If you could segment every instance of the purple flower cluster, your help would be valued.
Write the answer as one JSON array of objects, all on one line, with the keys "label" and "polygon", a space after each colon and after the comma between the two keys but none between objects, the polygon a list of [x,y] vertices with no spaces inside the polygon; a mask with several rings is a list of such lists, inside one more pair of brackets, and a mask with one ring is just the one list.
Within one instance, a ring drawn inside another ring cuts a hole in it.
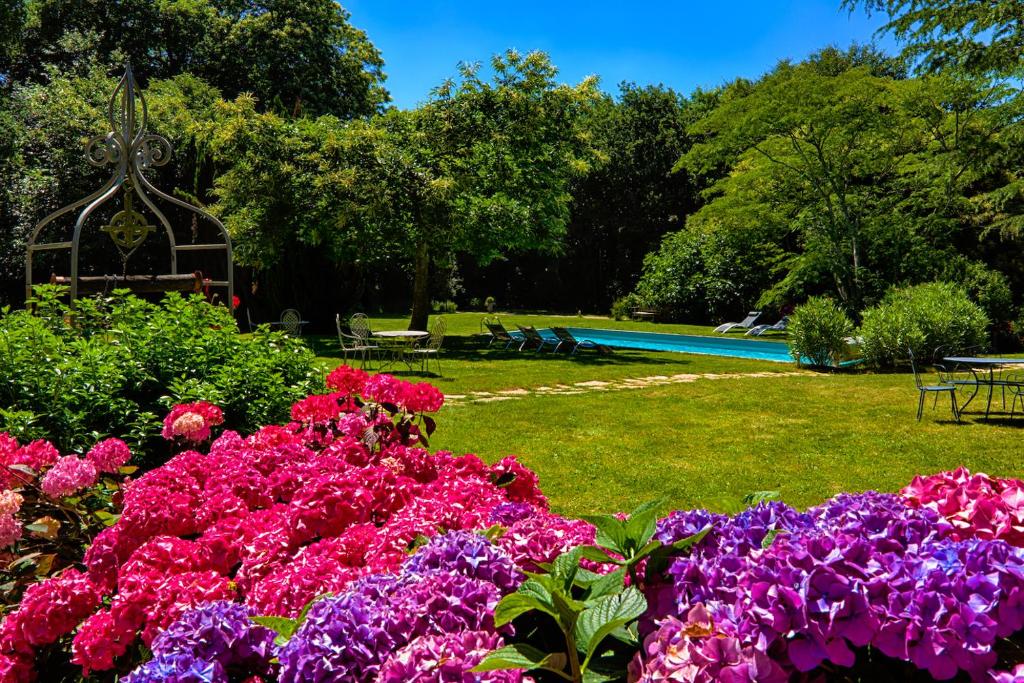
[{"label": "purple flower cluster", "polygon": [[494,624],[493,610],[503,595],[515,591],[524,578],[509,555],[480,535],[464,532],[451,532],[433,538],[404,563],[399,574],[369,574],[350,584],[344,592],[315,602],[292,638],[281,648],[274,647],[272,632],[251,622],[251,607],[219,601],[188,612],[158,636],[153,645],[154,658],[125,679],[126,683],[147,683],[159,681],[224,683],[241,675],[275,676],[282,683],[405,681],[463,681],[477,683],[519,683],[526,679],[518,672],[469,673],[490,650],[505,644]]},{"label": "purple flower cluster", "polygon": [[250,618],[254,613],[248,606],[218,600],[187,612],[158,636],[153,643],[153,658],[123,680],[123,683],[227,683],[238,675],[254,674],[267,676],[272,670],[271,660],[277,653],[274,644],[274,632],[253,622]]},{"label": "purple flower cluster", "polygon": [[[674,513],[659,523],[658,538],[666,543],[686,537],[711,524],[713,531],[688,555],[670,565],[671,585],[651,588],[659,629],[650,635],[634,667],[635,680],[647,682],[679,675],[692,682],[726,680],[725,666],[742,666],[742,680],[776,681],[780,672],[764,663],[767,655],[787,673],[812,671],[824,664],[848,668],[856,663],[856,649],[870,646],[888,657],[908,661],[939,679],[950,679],[962,670],[975,680],[985,680],[997,659],[994,644],[1024,627],[1024,550],[1001,541],[953,540],[950,525],[931,510],[908,507],[899,496],[872,493],[841,495],[803,514],[778,503],[762,504],[732,518],[700,511]],[[695,629],[690,622],[697,607],[709,626]]]}]

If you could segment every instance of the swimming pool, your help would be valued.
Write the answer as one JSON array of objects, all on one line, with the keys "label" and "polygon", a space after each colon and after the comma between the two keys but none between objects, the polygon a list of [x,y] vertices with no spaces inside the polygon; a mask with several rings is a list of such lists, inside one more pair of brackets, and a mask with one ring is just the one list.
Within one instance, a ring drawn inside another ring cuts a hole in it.
[{"label": "swimming pool", "polygon": [[[788,344],[783,342],[689,335],[665,333],[639,332],[605,329],[578,328],[567,328],[579,340],[588,339],[596,343],[615,348],[624,348],[663,351],[669,351],[764,360],[785,363],[793,363]],[[550,330],[543,330],[542,334],[547,337],[554,337]]]}]

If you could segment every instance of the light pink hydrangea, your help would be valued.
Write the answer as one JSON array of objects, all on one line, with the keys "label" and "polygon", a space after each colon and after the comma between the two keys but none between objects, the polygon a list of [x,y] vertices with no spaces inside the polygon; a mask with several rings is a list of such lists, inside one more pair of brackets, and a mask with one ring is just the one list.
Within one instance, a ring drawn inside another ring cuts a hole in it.
[{"label": "light pink hydrangea", "polygon": [[17,492],[10,490],[0,491],[0,515],[14,515],[19,511],[24,498]]},{"label": "light pink hydrangea", "polygon": [[11,513],[0,514],[0,548],[5,548],[11,545],[21,538],[22,534],[22,525]]},{"label": "light pink hydrangea", "polygon": [[131,459],[131,453],[129,447],[120,438],[109,438],[95,444],[85,456],[100,472],[115,473]]},{"label": "light pink hydrangea", "polygon": [[209,403],[200,401],[192,403],[175,405],[165,418],[162,436],[168,440],[180,439],[192,443],[202,443],[211,437],[211,427],[223,424],[224,418],[222,410],[218,407]]},{"label": "light pink hydrangea", "polygon": [[74,455],[69,455],[60,458],[54,466],[44,475],[40,487],[45,494],[53,498],[62,498],[73,494],[96,483],[97,479],[97,471],[92,462]]}]

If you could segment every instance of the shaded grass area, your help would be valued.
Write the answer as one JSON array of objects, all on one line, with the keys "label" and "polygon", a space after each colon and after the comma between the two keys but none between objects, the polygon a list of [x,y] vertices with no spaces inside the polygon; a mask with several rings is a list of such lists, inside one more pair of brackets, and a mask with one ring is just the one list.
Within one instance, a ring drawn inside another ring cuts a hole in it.
[{"label": "shaded grass area", "polygon": [[[915,422],[917,393],[910,374],[837,373],[796,376],[723,378],[611,392],[594,391],[572,396],[538,396],[491,403],[461,403],[443,407],[431,447],[475,453],[490,462],[513,452],[540,475],[542,486],[557,511],[572,515],[628,509],[643,501],[665,496],[668,508],[706,507],[720,511],[737,510],[744,495],[757,490],[778,490],[787,503],[805,508],[841,491],[897,490],[916,475],[962,466],[1000,476],[1020,476],[1023,470],[1019,456],[1024,418],[997,418],[985,424],[974,411],[963,426],[953,423],[947,402],[928,409],[922,422]],[[427,379],[450,394],[455,394],[673,374],[791,372],[795,366],[768,362],[673,353],[619,351],[607,357],[591,353],[571,357],[485,349],[469,315],[448,316],[453,337],[446,340],[441,377],[401,370],[393,373],[409,379]],[[335,340],[315,337],[312,341],[326,367],[339,363]],[[670,326],[628,322],[632,329],[667,330]],[[587,319],[588,326],[624,326],[620,323]],[[401,329],[402,319],[373,321],[378,330],[389,322]],[[515,316],[538,325],[550,318]],[[980,395],[970,410],[984,408]]]}]

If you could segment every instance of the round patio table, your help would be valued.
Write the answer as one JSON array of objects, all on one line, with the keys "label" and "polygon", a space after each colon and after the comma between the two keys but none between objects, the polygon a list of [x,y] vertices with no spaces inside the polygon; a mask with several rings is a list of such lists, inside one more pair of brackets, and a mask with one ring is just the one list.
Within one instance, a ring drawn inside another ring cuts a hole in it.
[{"label": "round patio table", "polygon": [[406,358],[406,352],[420,339],[429,336],[429,332],[418,330],[384,330],[371,333],[376,337],[387,341],[391,356],[389,362],[380,368],[383,370],[389,368],[397,362],[403,362],[411,372],[412,366]]},{"label": "round patio table", "polygon": [[[995,379],[993,371],[997,368],[1012,365],[1024,365],[1024,358],[973,357],[950,356],[943,358],[943,362],[962,365],[969,367],[988,370],[988,380],[979,379],[978,384],[988,386],[988,394],[985,415],[985,420],[989,417],[994,387],[998,385],[1004,387],[1017,384],[1018,383]],[[973,400],[973,396],[962,407],[963,409]],[[1005,393],[1003,410],[1005,410]]]}]

